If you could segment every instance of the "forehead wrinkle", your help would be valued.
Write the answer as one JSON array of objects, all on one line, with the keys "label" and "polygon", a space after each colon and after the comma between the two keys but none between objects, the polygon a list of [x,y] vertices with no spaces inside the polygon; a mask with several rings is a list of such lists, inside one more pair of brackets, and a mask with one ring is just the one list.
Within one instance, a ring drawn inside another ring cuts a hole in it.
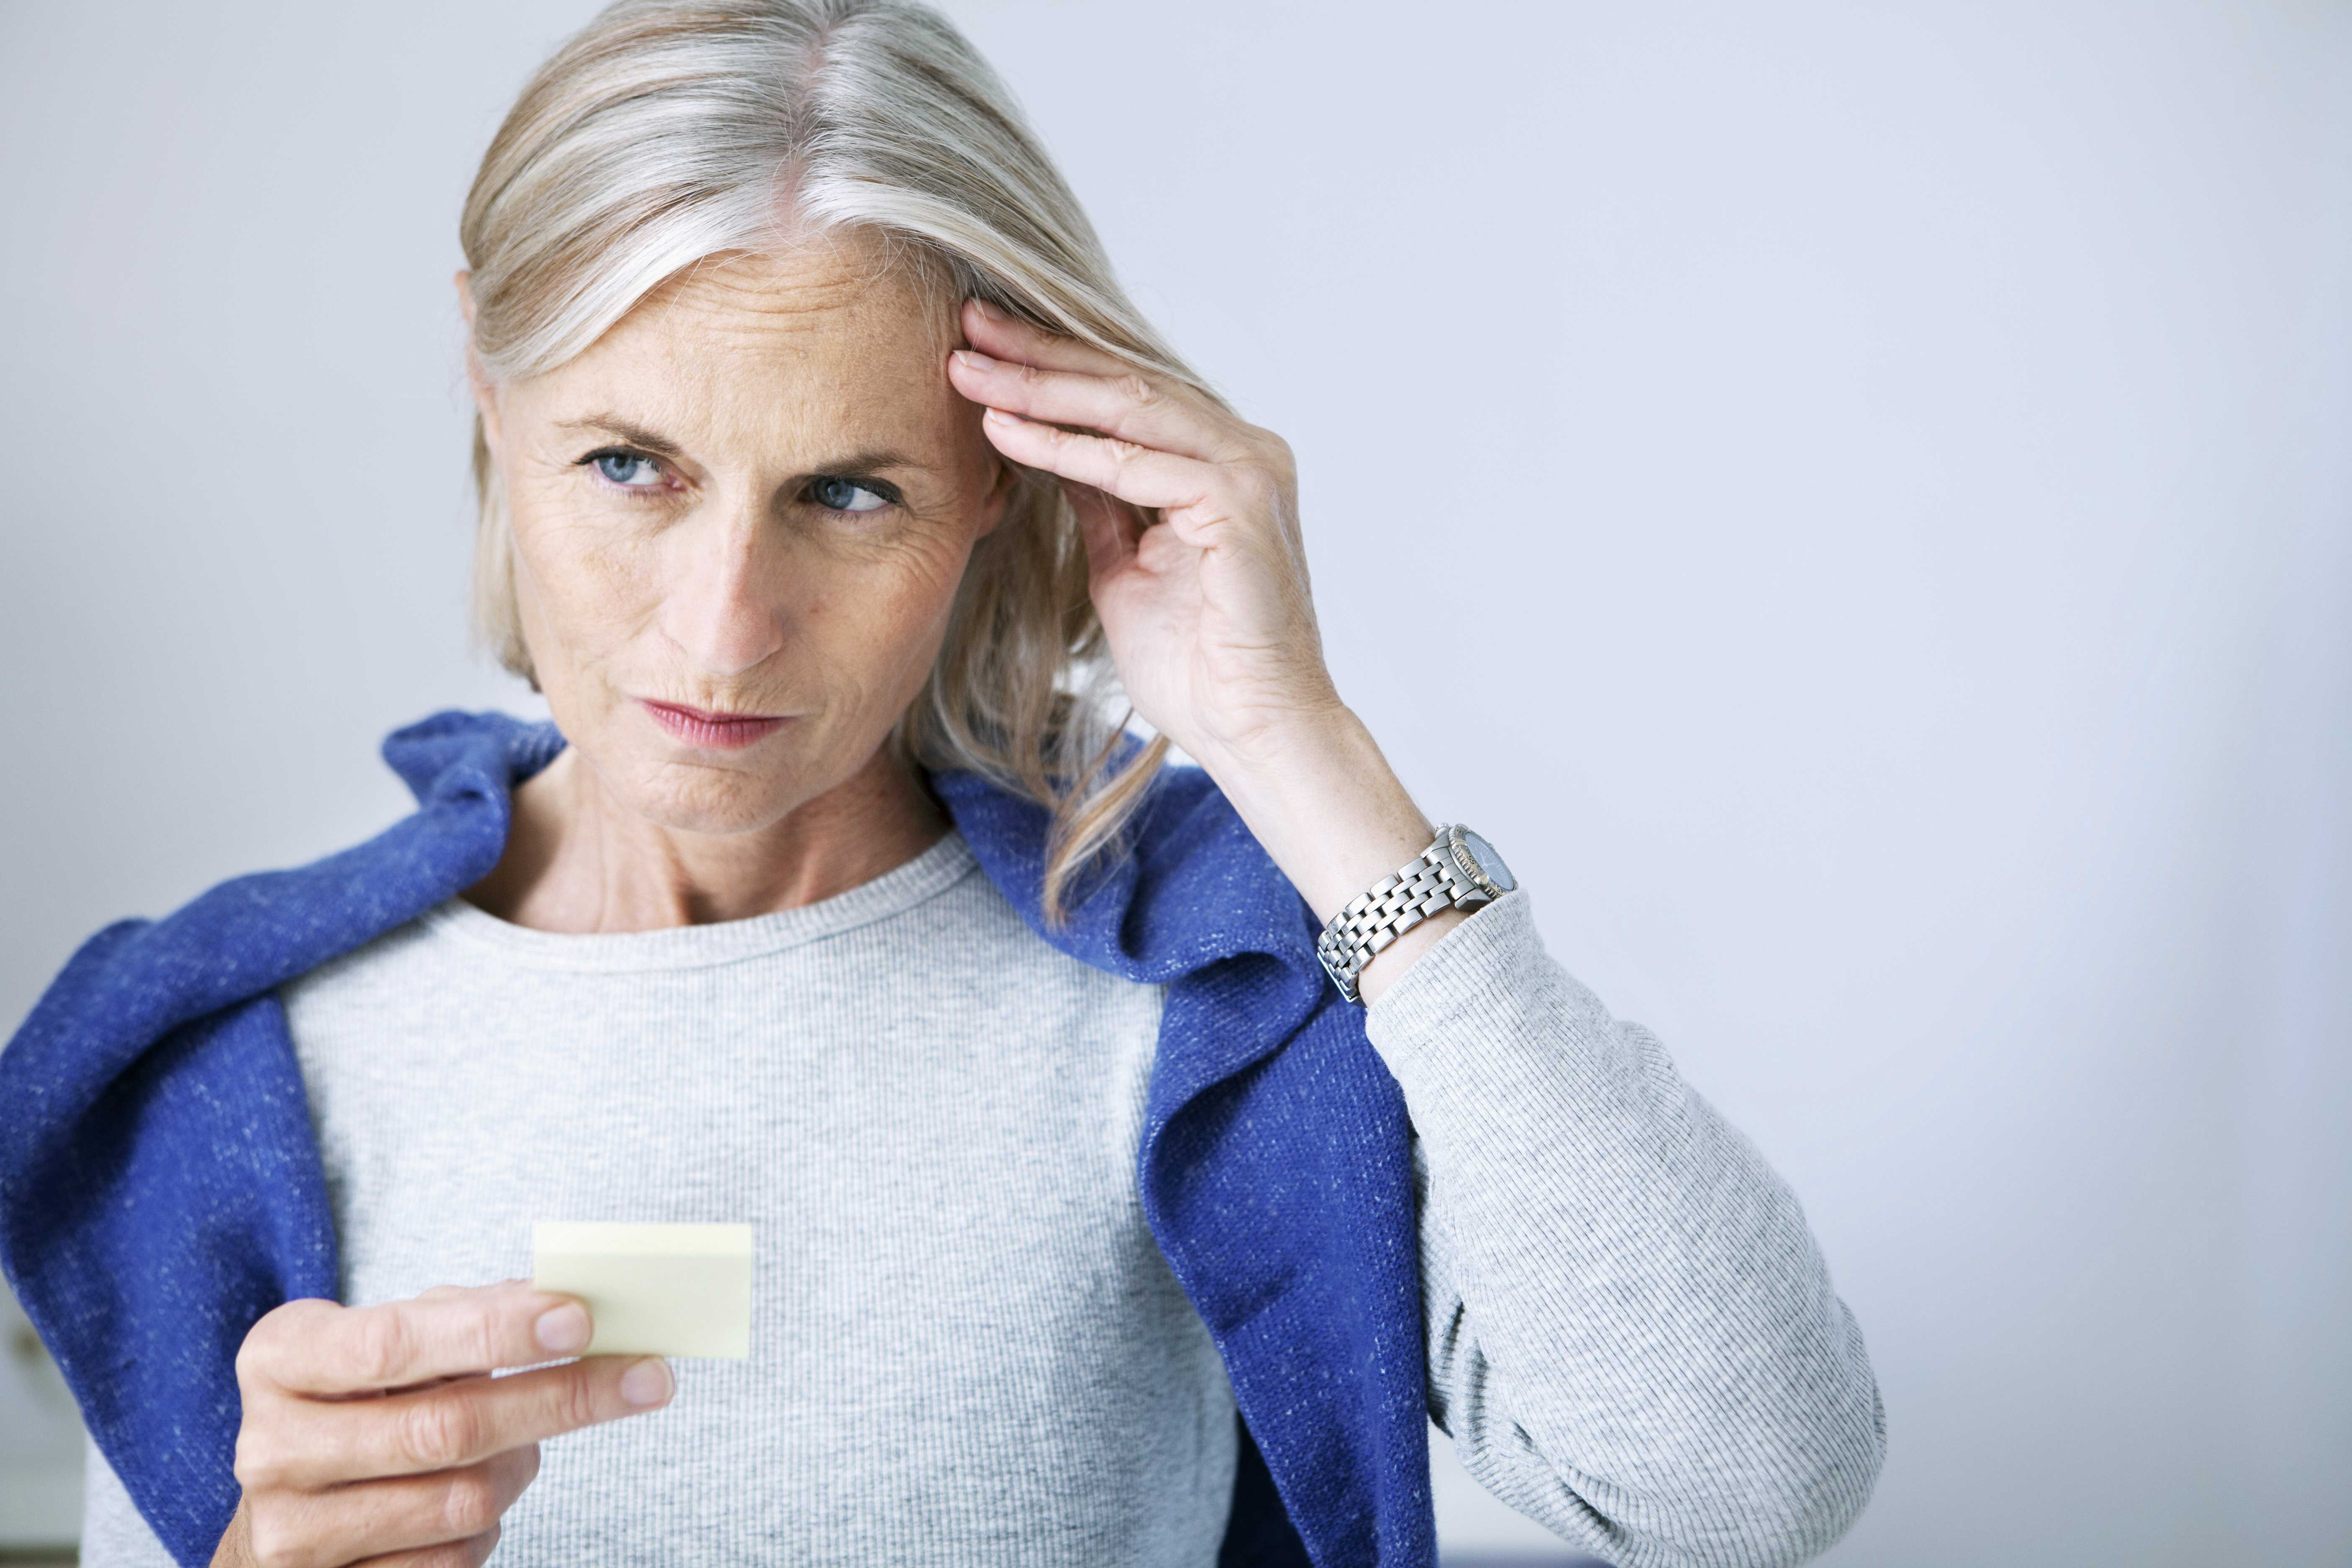
[{"label": "forehead wrinkle", "polygon": [[655,292],[582,358],[581,412],[618,416],[709,460],[758,453],[762,468],[780,450],[836,463],[863,451],[895,450],[913,468],[950,472],[962,466],[963,426],[978,416],[946,379],[935,288],[925,288],[921,268],[864,245],[827,244],[778,256],[741,254],[686,271]]},{"label": "forehead wrinkle", "polygon": [[[922,304],[902,289],[882,290],[866,279],[849,285],[827,279],[804,288],[797,279],[786,286],[771,279],[761,288],[698,288],[658,303],[639,319],[625,321],[615,333],[616,348],[640,347],[661,358],[685,380],[718,383],[746,358],[814,371],[819,376],[875,390],[908,383],[947,386],[942,355],[933,353]],[[728,355],[712,355],[713,339],[727,346]],[[882,378],[858,373],[879,368],[888,373]]]},{"label": "forehead wrinkle", "polygon": [[935,302],[924,297],[934,292],[894,257],[887,243],[877,237],[854,234],[817,236],[780,252],[734,252],[710,258],[683,270],[650,292],[636,309],[641,311],[676,309],[699,314],[752,318],[780,325],[799,325],[812,318],[835,314],[905,313],[921,318]]}]

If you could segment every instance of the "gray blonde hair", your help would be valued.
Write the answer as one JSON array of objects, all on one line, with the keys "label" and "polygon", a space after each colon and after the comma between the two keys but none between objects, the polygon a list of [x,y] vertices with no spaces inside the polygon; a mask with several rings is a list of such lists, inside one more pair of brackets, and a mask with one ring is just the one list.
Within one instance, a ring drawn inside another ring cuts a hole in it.
[{"label": "gray blonde hair", "polygon": [[[1121,289],[1088,220],[1000,79],[944,16],[910,0],[621,0],[562,47],[527,85],[488,150],[465,206],[460,231],[474,303],[473,344],[485,372],[498,381],[544,374],[580,353],[664,281],[708,257],[772,248],[786,235],[867,230],[918,268],[949,305],[971,296],[1214,397],[1152,330]],[[1058,921],[1082,869],[1117,842],[1168,751],[1164,740],[1124,747],[1103,631],[1089,598],[1085,554],[1071,508],[1052,476],[1023,471],[1001,525],[976,545],[927,687],[898,724],[896,742],[927,767],[971,769],[1049,808],[1045,908]],[[520,628],[503,489],[478,417],[473,460],[480,509],[474,566],[475,624],[502,665],[532,677]]]}]

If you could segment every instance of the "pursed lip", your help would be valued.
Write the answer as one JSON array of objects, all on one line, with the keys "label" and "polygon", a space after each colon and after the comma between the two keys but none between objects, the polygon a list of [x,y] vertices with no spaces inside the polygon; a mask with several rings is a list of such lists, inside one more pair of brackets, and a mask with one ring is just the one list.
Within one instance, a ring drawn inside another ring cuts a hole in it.
[{"label": "pursed lip", "polygon": [[637,700],[657,724],[674,738],[698,747],[730,750],[745,748],[774,733],[790,721],[785,717],[709,710],[685,705],[641,698]]}]

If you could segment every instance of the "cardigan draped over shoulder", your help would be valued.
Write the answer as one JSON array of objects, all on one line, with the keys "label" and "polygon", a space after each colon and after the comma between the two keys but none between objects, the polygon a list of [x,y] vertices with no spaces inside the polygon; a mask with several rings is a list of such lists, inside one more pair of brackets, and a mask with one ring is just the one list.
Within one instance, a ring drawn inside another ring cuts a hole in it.
[{"label": "cardigan draped over shoulder", "polygon": [[[160,1538],[182,1563],[207,1563],[238,1500],[231,1467],[241,1410],[233,1361],[251,1324],[285,1300],[337,1295],[337,1241],[304,1086],[275,987],[413,919],[487,876],[503,853],[514,787],[549,763],[564,743],[551,725],[450,711],[394,733],[383,748],[420,809],[371,841],[305,867],[224,882],[163,920],[118,922],[92,937],[63,969],[0,1057],[0,1264],[76,1394],[92,1436]],[[935,774],[931,783],[987,875],[1044,942],[1103,971],[1167,989],[1136,1174],[1151,1232],[1220,1350],[1244,1426],[1223,1564],[1426,1565],[1435,1562],[1428,1471],[1424,1342],[1409,1129],[1402,1092],[1316,962],[1312,915],[1204,773],[1164,769],[1134,822],[1131,853],[1105,863],[1065,926],[1047,928],[1040,912],[1046,812],[970,773]]]}]

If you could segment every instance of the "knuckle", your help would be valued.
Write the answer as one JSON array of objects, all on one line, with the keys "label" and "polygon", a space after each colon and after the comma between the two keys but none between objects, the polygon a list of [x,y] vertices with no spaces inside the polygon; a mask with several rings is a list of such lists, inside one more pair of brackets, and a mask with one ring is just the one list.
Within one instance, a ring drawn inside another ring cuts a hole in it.
[{"label": "knuckle", "polygon": [[320,1309],[329,1304],[314,1300],[303,1300],[283,1303],[262,1315],[246,1333],[234,1362],[240,1382],[268,1375],[268,1371],[281,1361],[287,1345],[301,1337],[317,1321]]},{"label": "knuckle", "polygon": [[380,1312],[361,1319],[358,1337],[352,1352],[352,1374],[379,1386],[392,1384],[408,1364],[413,1343],[413,1335],[403,1314],[395,1312]]},{"label": "knuckle", "polygon": [[284,1485],[289,1478],[290,1451],[270,1430],[249,1426],[241,1428],[236,1441],[231,1471],[242,1489],[248,1493],[271,1491]]},{"label": "knuckle", "polygon": [[1131,373],[1120,378],[1118,390],[1127,400],[1139,406],[1149,406],[1158,402],[1161,395],[1159,389],[1150,379],[1139,373]]},{"label": "knuckle", "polygon": [[502,1360],[500,1326],[495,1312],[484,1311],[469,1319],[466,1331],[466,1344],[470,1362],[469,1370],[488,1371],[499,1365]]},{"label": "knuckle", "polygon": [[556,1415],[569,1430],[576,1430],[597,1423],[603,1417],[595,1383],[584,1366],[576,1366],[552,1391]]},{"label": "knuckle", "polygon": [[470,1538],[496,1525],[500,1512],[500,1500],[495,1479],[484,1468],[478,1467],[452,1474],[446,1485],[442,1499],[442,1527],[457,1538]]},{"label": "knuckle", "polygon": [[303,1537],[292,1519],[281,1509],[254,1508],[248,1510],[247,1527],[247,1550],[257,1568],[297,1568],[307,1563],[310,1557]]},{"label": "knuckle", "polygon": [[481,1422],[470,1403],[459,1397],[432,1397],[419,1400],[401,1413],[395,1442],[399,1456],[417,1468],[426,1470],[447,1468],[458,1463],[469,1453],[481,1434]]},{"label": "knuckle", "polygon": [[235,1356],[235,1365],[239,1377],[243,1378],[258,1370],[259,1364],[268,1358],[283,1331],[281,1315],[286,1310],[281,1307],[266,1313],[248,1328]]},{"label": "knuckle", "polygon": [[1276,433],[1259,426],[1241,425],[1234,433],[1237,463],[1262,468],[1276,476],[1286,476],[1295,471],[1295,457],[1287,442]]}]

